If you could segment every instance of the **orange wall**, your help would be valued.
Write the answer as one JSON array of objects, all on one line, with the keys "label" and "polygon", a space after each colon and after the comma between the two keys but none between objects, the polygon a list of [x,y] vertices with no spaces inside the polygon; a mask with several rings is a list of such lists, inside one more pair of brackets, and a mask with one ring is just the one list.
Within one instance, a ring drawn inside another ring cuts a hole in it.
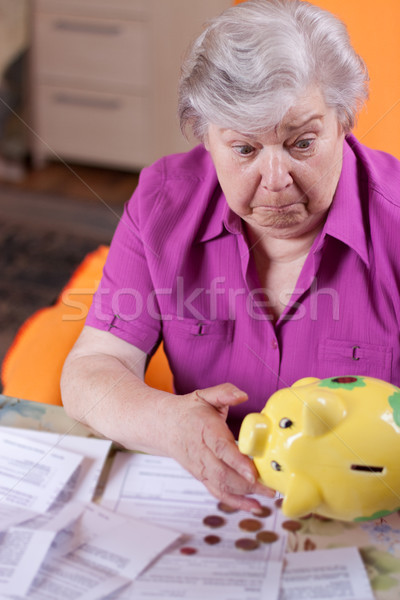
[{"label": "orange wall", "polygon": [[[366,63],[370,74],[370,98],[366,106],[360,115],[355,132],[360,141],[373,148],[382,149],[400,158],[400,36],[399,32],[400,16],[400,0],[384,0],[380,3],[375,0],[313,0],[312,3],[330,11],[342,19],[346,24],[355,49],[362,56]],[[236,0],[236,4],[245,0]]]}]

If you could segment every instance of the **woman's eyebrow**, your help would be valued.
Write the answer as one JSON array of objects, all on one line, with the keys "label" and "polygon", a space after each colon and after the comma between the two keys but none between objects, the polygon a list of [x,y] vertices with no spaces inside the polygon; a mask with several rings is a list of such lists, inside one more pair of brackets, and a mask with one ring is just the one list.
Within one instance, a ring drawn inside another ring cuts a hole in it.
[{"label": "woman's eyebrow", "polygon": [[285,129],[290,132],[301,128],[307,125],[313,121],[316,120],[322,120],[324,116],[324,114],[314,114],[309,117],[307,117],[304,121],[300,122],[297,124],[290,124],[284,125]]}]

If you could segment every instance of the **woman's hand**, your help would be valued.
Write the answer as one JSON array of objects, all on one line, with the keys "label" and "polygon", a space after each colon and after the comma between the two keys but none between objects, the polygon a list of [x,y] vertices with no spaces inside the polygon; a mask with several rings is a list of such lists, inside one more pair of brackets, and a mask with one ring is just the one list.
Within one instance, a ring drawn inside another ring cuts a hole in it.
[{"label": "woman's hand", "polygon": [[256,499],[247,496],[256,493],[272,497],[272,491],[258,482],[258,474],[251,460],[239,452],[236,442],[226,423],[228,408],[246,401],[248,396],[236,387],[227,383],[180,396],[157,390],[146,385],[143,380],[147,356],[144,352],[112,334],[94,329],[86,326],[64,365],[62,383],[64,405],[70,416],[117,443],[129,449],[172,457],[196,478],[203,482],[212,495],[235,508],[256,512],[261,506]]},{"label": "woman's hand", "polygon": [[274,497],[274,492],[258,482],[258,474],[251,459],[239,452],[236,442],[226,423],[229,406],[237,405],[247,400],[247,395],[232,384],[224,384],[194,392],[183,396],[176,396],[174,401],[168,398],[169,407],[165,435],[167,442],[167,453],[174,458],[195,477],[203,483],[213,496],[235,508],[257,513],[261,504],[255,499],[247,496],[255,493],[270,497]]}]

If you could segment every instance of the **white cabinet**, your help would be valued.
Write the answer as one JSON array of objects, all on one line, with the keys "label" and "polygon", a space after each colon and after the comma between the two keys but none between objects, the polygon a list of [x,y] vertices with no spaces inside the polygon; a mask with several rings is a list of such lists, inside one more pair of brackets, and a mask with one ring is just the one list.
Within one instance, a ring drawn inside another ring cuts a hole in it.
[{"label": "white cabinet", "polygon": [[166,154],[187,150],[189,145],[180,132],[177,117],[177,86],[182,58],[189,44],[201,30],[205,22],[232,4],[231,0],[32,0],[31,19],[32,38],[30,68],[30,108],[32,135],[32,155],[35,163],[40,164],[50,157],[60,158],[64,160],[134,170],[139,169]]}]

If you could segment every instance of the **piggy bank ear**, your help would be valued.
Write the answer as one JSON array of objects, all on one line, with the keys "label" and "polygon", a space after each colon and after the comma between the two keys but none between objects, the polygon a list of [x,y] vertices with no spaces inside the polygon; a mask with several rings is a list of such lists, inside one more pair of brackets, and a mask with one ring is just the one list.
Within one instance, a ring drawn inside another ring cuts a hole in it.
[{"label": "piggy bank ear", "polygon": [[297,388],[295,387],[300,387],[314,383],[318,382],[321,380],[319,378],[311,377],[306,377],[299,380],[298,380],[294,383],[293,383],[291,387]]},{"label": "piggy bank ear", "polygon": [[268,435],[268,420],[266,416],[261,413],[250,413],[243,420],[239,434],[238,441],[239,450],[244,454],[255,457],[259,457],[264,454],[266,447]]},{"label": "piggy bank ear", "polygon": [[346,416],[346,408],[341,398],[328,391],[324,390],[320,395],[316,395],[309,397],[303,399],[303,434],[314,437],[319,436],[329,432],[337,426]]},{"label": "piggy bank ear", "polygon": [[282,512],[287,516],[291,518],[299,518],[315,511],[322,501],[322,497],[319,489],[315,483],[309,478],[305,474],[291,473],[289,479],[288,485],[282,505]]}]

